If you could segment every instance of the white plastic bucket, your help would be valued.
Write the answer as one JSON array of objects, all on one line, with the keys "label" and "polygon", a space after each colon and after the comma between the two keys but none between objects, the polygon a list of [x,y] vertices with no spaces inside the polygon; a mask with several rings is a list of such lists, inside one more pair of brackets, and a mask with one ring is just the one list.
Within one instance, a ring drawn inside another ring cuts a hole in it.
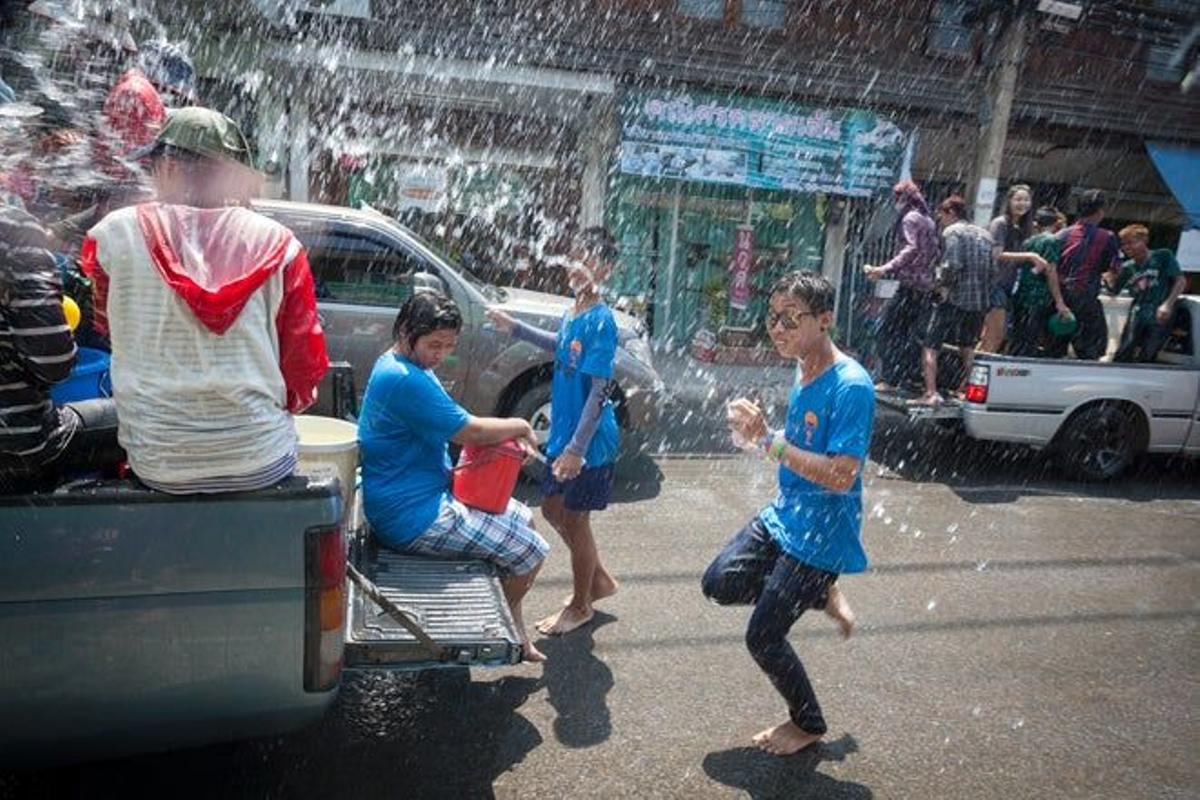
[{"label": "white plastic bucket", "polygon": [[343,503],[343,514],[348,516],[355,491],[359,457],[357,441],[357,427],[353,424],[340,419],[318,416],[305,415],[293,417],[299,441],[298,450],[299,473],[315,477],[334,476],[339,477]]},{"label": "white plastic bucket", "polygon": [[886,279],[881,279],[876,282],[875,289],[875,297],[882,299],[890,299],[895,296],[900,283],[898,280]]}]

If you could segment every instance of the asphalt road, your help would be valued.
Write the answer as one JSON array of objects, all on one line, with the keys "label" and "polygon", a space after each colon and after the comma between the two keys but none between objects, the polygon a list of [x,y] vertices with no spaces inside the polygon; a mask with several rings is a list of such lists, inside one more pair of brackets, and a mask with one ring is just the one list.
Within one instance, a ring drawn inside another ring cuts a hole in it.
[{"label": "asphalt road", "polygon": [[[747,457],[634,459],[622,466],[623,489],[596,525],[603,555],[624,586],[590,628],[543,644],[549,663],[497,671],[367,675],[348,680],[332,712],[315,727],[286,737],[0,777],[0,796],[451,797],[1059,798],[1179,798],[1200,796],[1198,600],[1200,593],[1200,463],[1151,460],[1120,484],[1095,486],[1074,483],[1041,456],[975,446],[960,439],[893,430],[880,434],[867,475],[865,538],[874,569],[842,583],[861,620],[858,633],[843,643],[823,615],[803,617],[791,637],[814,679],[831,729],[822,747],[780,760],[748,747],[752,733],[783,718],[784,708],[743,648],[746,610],[709,606],[698,593],[698,576],[719,547],[772,493],[771,472]],[[529,604],[532,619],[553,609],[570,586],[565,546],[557,543]]]}]

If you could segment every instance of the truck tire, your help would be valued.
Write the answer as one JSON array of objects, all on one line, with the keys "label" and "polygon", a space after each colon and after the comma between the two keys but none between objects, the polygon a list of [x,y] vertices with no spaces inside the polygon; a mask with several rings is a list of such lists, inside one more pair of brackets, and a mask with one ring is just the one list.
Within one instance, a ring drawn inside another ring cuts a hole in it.
[{"label": "truck tire", "polygon": [[1123,473],[1137,457],[1137,430],[1135,422],[1128,411],[1115,404],[1098,404],[1082,409],[1069,419],[1061,433],[1060,462],[1075,476],[1094,482],[1111,480]]},{"label": "truck tire", "polygon": [[[522,418],[530,422],[541,448],[544,452],[550,425],[550,408],[551,384],[544,381],[535,384],[529,388],[518,398],[511,411],[511,416]],[[544,470],[543,465],[535,460],[524,466],[524,474],[532,480],[540,481]]]}]

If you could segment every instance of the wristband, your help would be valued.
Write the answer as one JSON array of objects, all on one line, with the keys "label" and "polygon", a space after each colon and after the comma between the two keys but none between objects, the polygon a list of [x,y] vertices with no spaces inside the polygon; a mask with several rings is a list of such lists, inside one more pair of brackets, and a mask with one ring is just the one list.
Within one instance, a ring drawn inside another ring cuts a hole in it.
[{"label": "wristband", "polygon": [[776,433],[767,451],[767,455],[769,459],[777,463],[782,463],[788,443],[785,436],[781,433]]}]

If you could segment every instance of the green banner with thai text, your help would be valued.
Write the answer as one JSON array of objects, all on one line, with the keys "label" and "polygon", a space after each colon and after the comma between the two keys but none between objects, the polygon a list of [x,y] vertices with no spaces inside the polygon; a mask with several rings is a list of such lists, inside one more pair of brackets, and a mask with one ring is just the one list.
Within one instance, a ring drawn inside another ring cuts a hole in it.
[{"label": "green banner with thai text", "polygon": [[909,135],[892,122],[866,110],[811,109],[761,98],[743,98],[687,91],[629,91],[621,101],[620,171],[630,175],[738,185],[754,188],[865,197],[881,194],[895,183],[903,165]]}]

